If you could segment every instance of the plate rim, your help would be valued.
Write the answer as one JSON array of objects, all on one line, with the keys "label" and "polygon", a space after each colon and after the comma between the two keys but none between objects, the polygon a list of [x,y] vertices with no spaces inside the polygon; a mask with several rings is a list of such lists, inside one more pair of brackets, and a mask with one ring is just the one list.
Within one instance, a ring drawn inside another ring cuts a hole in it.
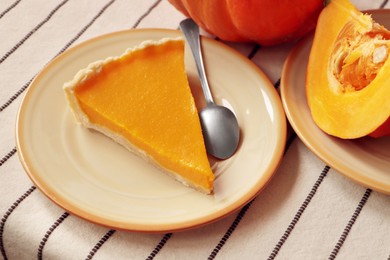
[{"label": "plate rim", "polygon": [[[366,176],[362,176],[361,173],[348,166],[347,164],[339,164],[330,158],[322,149],[317,146],[315,146],[308,136],[302,133],[301,129],[295,121],[295,117],[290,109],[290,104],[288,100],[288,88],[289,84],[287,80],[289,74],[290,76],[294,61],[306,45],[311,41],[315,32],[311,32],[299,41],[291,50],[284,63],[282,71],[281,84],[280,84],[282,103],[289,122],[296,133],[305,145],[318,157],[332,168],[346,177],[363,186],[375,190],[384,194],[390,195],[390,186],[382,183],[374,179],[371,179]],[[370,10],[364,11],[372,14],[390,14],[390,10],[382,10]],[[330,135],[329,138],[333,138]],[[341,139],[337,141],[342,141]]]},{"label": "plate rim", "polygon": [[30,156],[24,152],[23,145],[22,127],[27,104],[30,99],[32,94],[37,87],[38,83],[50,70],[52,66],[59,63],[66,57],[72,53],[77,51],[94,42],[99,41],[122,34],[126,35],[146,32],[150,33],[157,32],[167,34],[167,38],[171,33],[182,34],[179,30],[155,28],[138,29],[122,30],[108,33],[97,36],[78,43],[54,58],[43,67],[30,84],[21,100],[17,113],[16,119],[15,136],[18,157],[25,171],[36,187],[48,198],[60,207],[81,218],[93,223],[103,226],[120,230],[154,233],[181,231],[200,227],[219,220],[237,211],[258,195],[268,184],[276,172],[282,160],[287,139],[287,121],[280,97],[263,71],[251,61],[236,50],[224,44],[207,37],[203,37],[205,41],[211,44],[215,44],[244,61],[264,80],[268,82],[266,87],[274,100],[277,98],[281,101],[273,106],[278,112],[276,116],[280,125],[276,134],[279,138],[276,144],[275,152],[268,166],[263,173],[267,176],[264,183],[260,180],[240,198],[230,205],[209,214],[193,220],[187,220],[183,222],[170,224],[140,224],[130,227],[122,222],[105,219],[90,213],[86,210],[70,204],[63,200],[56,199],[55,189],[43,185],[34,173],[35,169],[33,164],[29,162]]}]

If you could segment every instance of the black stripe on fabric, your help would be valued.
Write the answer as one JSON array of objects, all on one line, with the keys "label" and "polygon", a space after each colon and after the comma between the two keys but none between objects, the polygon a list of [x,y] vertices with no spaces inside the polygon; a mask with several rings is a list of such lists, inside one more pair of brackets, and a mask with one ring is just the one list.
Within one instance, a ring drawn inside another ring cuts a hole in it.
[{"label": "black stripe on fabric", "polygon": [[10,105],[12,104],[12,102],[16,100],[27,88],[31,83],[33,79],[34,79],[36,75],[35,75],[27,82],[10,98],[0,107],[0,112],[2,111]]},{"label": "black stripe on fabric", "polygon": [[290,223],[288,227],[268,258],[268,260],[270,260],[274,259],[280,250],[283,245],[286,241],[303,213],[314,196],[320,185],[330,169],[331,168],[327,165],[326,165],[315,183],[312,188],[310,192],[300,207],[298,211],[295,215],[293,219]]},{"label": "black stripe on fabric", "polygon": [[373,190],[369,189],[366,189],[366,190],[358,205],[349,221],[335,246],[328,259],[330,260],[334,260],[339,252],[345,241],[349,233],[357,219],[359,215],[371,194]]},{"label": "black stripe on fabric", "polygon": [[153,4],[152,4],[144,14],[140,16],[131,28],[134,29],[139,25],[141,21],[149,15],[153,9],[157,7],[161,1],[162,0],[158,0]]},{"label": "black stripe on fabric", "polygon": [[36,75],[35,74],[33,78],[32,78],[27,82],[10,98],[0,107],[0,112],[2,111],[10,105],[24,92],[31,83],[33,79],[34,79]]},{"label": "black stripe on fabric", "polygon": [[0,250],[4,259],[4,260],[8,260],[4,246],[4,236],[3,238],[4,231],[4,227],[7,220],[14,210],[19,206],[21,202],[29,196],[36,188],[35,186],[31,186],[22,196],[18,198],[6,212],[3,216],[0,223]]},{"label": "black stripe on fabric", "polygon": [[246,204],[240,211],[231,225],[227,231],[214,249],[211,253],[208,258],[208,260],[210,260],[214,259],[221,249],[225,244],[239,224],[249,208],[255,199],[253,199],[253,200]]},{"label": "black stripe on fabric", "polygon": [[84,34],[87,29],[89,29],[92,24],[110,7],[116,0],[112,0],[109,2],[101,8],[99,12],[93,17],[91,21],[84,26],[66,45],[52,58],[54,58],[58,56],[64,52],[77,40]]},{"label": "black stripe on fabric", "polygon": [[101,247],[116,231],[116,230],[111,229],[99,240],[90,252],[86,258],[86,260],[91,260],[96,253]]},{"label": "black stripe on fabric", "polygon": [[169,239],[171,238],[172,234],[173,233],[166,233],[154,249],[146,259],[146,260],[150,260],[154,259],[154,258],[160,251]]},{"label": "black stripe on fabric", "polygon": [[16,151],[16,148],[14,148],[4,156],[0,161],[0,166],[1,166],[16,153],[17,149]]},{"label": "black stripe on fabric", "polygon": [[[252,59],[257,53],[261,48],[262,46],[258,44],[255,44],[251,51],[250,52],[247,56],[248,59]],[[219,38],[220,37],[215,37],[214,40],[222,42],[225,42]],[[177,28],[180,29],[180,27]]]},{"label": "black stripe on fabric", "polygon": [[379,8],[382,9],[387,5],[388,1],[389,0],[384,0],[386,1],[383,1]]},{"label": "black stripe on fabric", "polygon": [[[93,19],[86,25],[68,42],[53,58],[53,59],[64,52],[66,50],[77,40],[81,37],[90,26],[96,21],[115,0],[112,0],[104,6],[103,7]],[[33,79],[34,79],[36,75],[35,75],[26,83],[4,104],[0,107],[0,112],[2,111],[10,105],[26,90],[31,83]]]},{"label": "black stripe on fabric", "polygon": [[280,85],[281,79],[279,78],[274,84],[274,88],[277,89],[281,86]]},{"label": "black stripe on fabric", "polygon": [[252,59],[261,48],[261,45],[256,44],[248,55],[247,57],[250,59]]},{"label": "black stripe on fabric", "polygon": [[45,234],[41,241],[39,246],[38,249],[37,258],[40,260],[42,259],[43,251],[44,248],[48,239],[55,229],[69,216],[69,212],[65,212],[56,220]]},{"label": "black stripe on fabric", "polygon": [[297,136],[295,132],[293,132],[287,140],[285,148],[284,154],[286,153],[288,149],[296,138]]},{"label": "black stripe on fabric", "polygon": [[53,15],[64,5],[70,0],[65,0],[62,2],[53,9],[46,18],[42,21],[36,26],[28,33],[14,46],[4,55],[0,58],[0,64],[1,64],[12,54],[20,47],[24,44],[26,40],[27,40],[36,32],[46,23],[50,20]]},{"label": "black stripe on fabric", "polygon": [[18,5],[21,1],[22,0],[18,0],[16,1],[7,8],[2,12],[0,14],[0,19],[3,18],[4,15],[6,14]]}]

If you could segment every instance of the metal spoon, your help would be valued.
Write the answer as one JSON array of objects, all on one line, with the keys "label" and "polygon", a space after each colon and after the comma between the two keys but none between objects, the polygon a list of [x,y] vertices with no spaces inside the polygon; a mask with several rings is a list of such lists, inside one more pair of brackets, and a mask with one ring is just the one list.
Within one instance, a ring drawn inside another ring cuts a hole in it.
[{"label": "metal spoon", "polygon": [[236,150],[238,145],[240,132],[238,123],[236,118],[232,111],[225,107],[215,104],[208,84],[205,72],[201,53],[199,28],[195,22],[191,19],[187,19],[180,22],[180,27],[191,49],[195,62],[200,80],[206,103],[206,106],[199,114],[201,124],[206,147],[208,153],[220,159],[226,159],[233,155]]}]

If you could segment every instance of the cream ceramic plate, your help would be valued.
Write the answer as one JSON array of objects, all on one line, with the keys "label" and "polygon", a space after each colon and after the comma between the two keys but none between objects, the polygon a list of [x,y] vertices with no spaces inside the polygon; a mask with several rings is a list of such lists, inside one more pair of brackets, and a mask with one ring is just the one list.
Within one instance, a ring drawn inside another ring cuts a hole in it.
[{"label": "cream ceramic plate", "polygon": [[[370,138],[363,138],[355,140],[343,140],[327,135],[318,128],[312,119],[306,100],[305,86],[306,69],[313,36],[309,36],[295,47],[287,59],[284,66],[281,84],[281,92],[283,104],[288,118],[292,126],[298,135],[309,148],[324,161],[339,172],[359,183],[365,186],[386,194],[390,194],[390,137],[386,137],[378,139]],[[372,11],[374,19],[388,28],[390,28],[390,10],[379,10],[377,11]]]},{"label": "cream ceramic plate", "polygon": [[[38,75],[29,88],[19,110],[17,125],[17,143],[20,159],[30,177],[39,189],[56,203],[71,213],[93,222],[118,229],[151,232],[163,232],[181,230],[199,226],[219,219],[241,207],[255,196],[267,184],[281,160],[284,151],[286,131],[286,121],[280,98],[267,78],[256,66],[243,56],[223,44],[210,39],[203,39],[205,62],[216,102],[231,108],[237,116],[241,127],[242,139],[237,153],[230,159],[223,161],[211,160],[212,167],[217,177],[215,184],[215,195],[207,196],[184,186],[164,174],[101,134],[86,129],[76,124],[68,106],[61,85],[72,78],[78,70],[99,59],[120,54],[127,48],[138,44],[145,40],[158,40],[167,36],[174,37],[181,36],[181,32],[170,30],[146,29],[119,32],[92,39],[69,50],[57,58]],[[190,52],[185,53],[191,87],[199,87],[196,71]],[[200,103],[200,93],[195,90],[195,98]]]}]

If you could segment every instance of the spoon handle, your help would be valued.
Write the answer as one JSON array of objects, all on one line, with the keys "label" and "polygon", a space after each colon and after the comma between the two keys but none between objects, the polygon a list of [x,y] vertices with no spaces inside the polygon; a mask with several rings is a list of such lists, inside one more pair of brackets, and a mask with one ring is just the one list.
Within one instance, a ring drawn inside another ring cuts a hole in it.
[{"label": "spoon handle", "polygon": [[195,62],[200,80],[205,100],[207,104],[214,103],[214,101],[209,87],[204,68],[201,50],[200,43],[200,37],[199,28],[195,22],[191,19],[185,19],[180,24],[180,28],[184,34],[185,37],[191,49]]}]

